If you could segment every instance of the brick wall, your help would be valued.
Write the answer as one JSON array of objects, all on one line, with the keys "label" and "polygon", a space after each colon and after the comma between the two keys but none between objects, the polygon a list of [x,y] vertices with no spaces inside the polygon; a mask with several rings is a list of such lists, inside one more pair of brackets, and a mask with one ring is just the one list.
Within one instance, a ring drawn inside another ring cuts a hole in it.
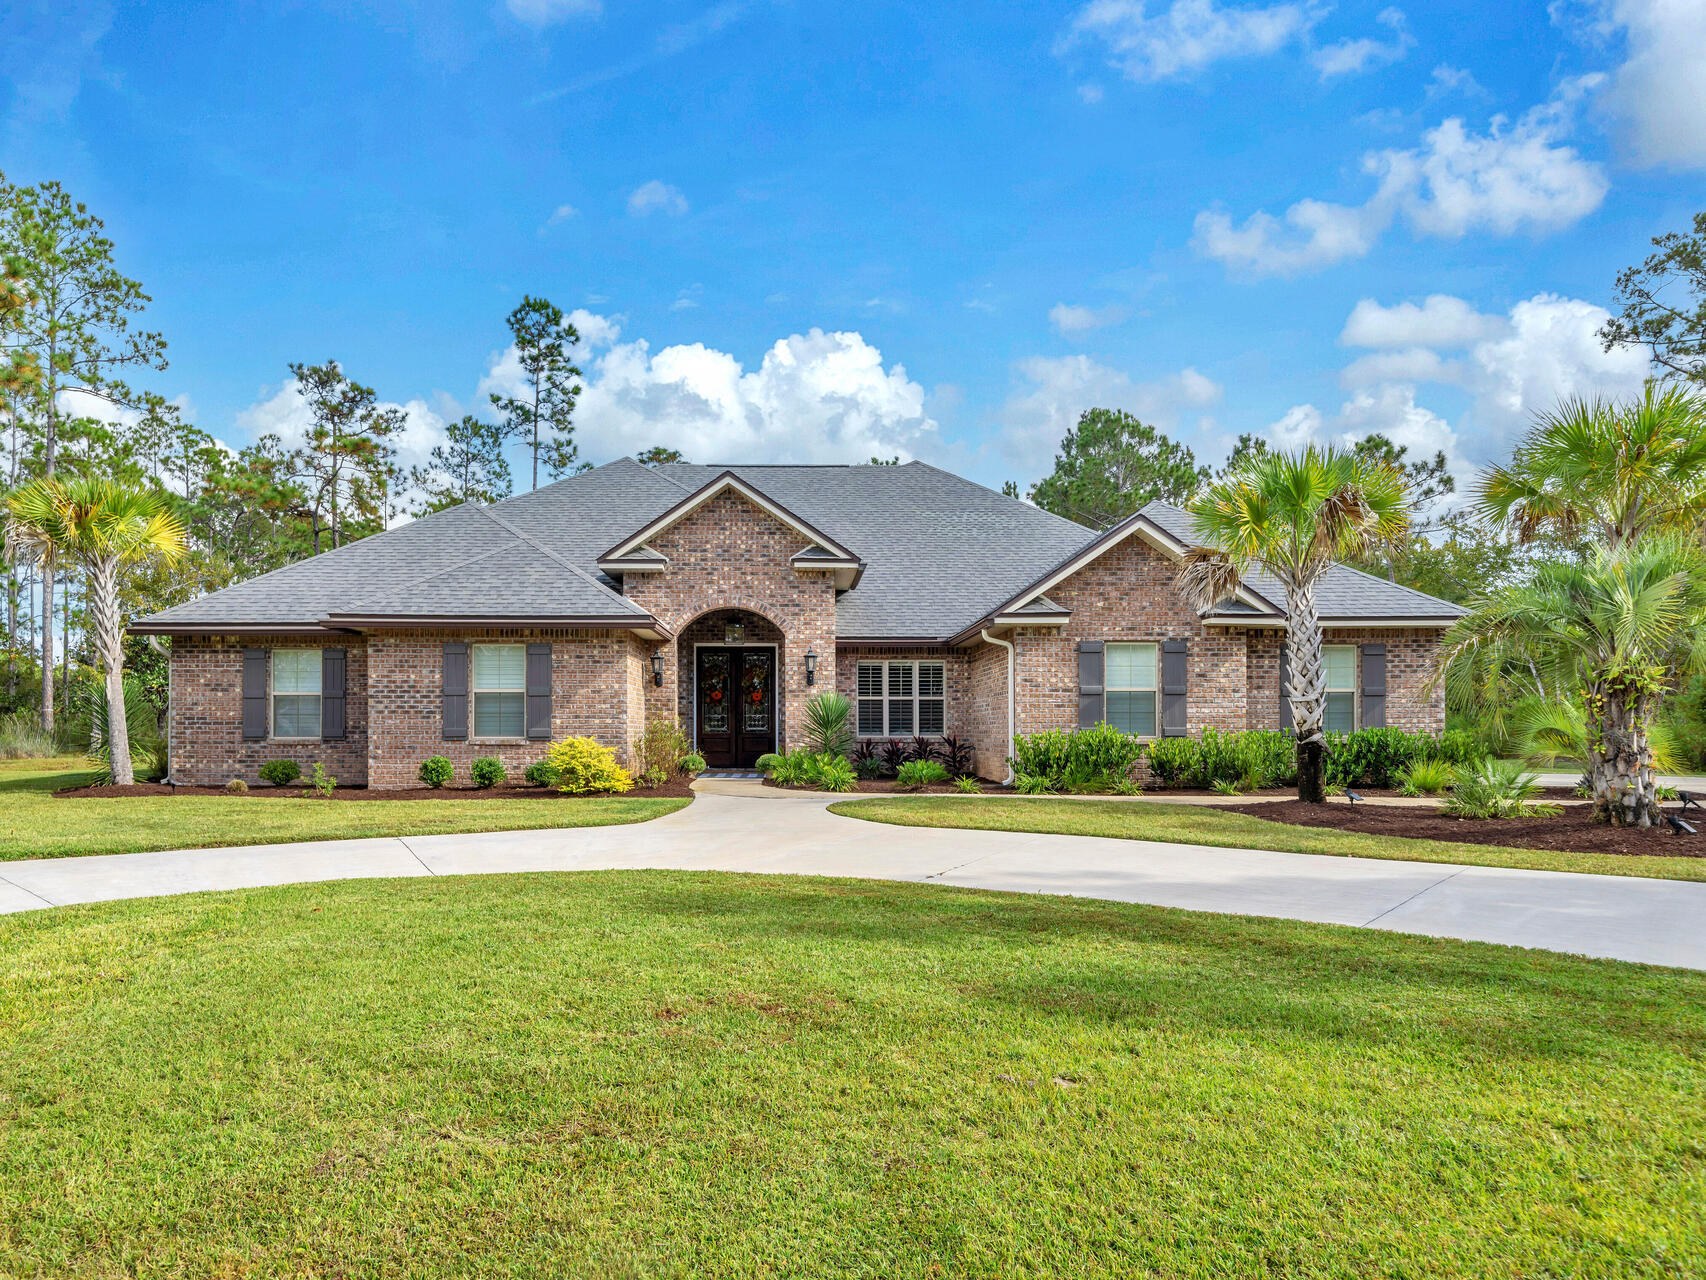
[{"label": "brick wall", "polygon": [[[698,645],[724,645],[727,624],[738,621],[744,628],[743,645],[764,646],[775,645],[779,670],[786,663],[788,656],[785,636],[781,629],[760,614],[728,609],[701,615],[680,632],[676,641],[681,657],[677,667],[677,690],[676,711],[680,725],[691,737],[695,722],[693,700],[695,683],[694,656]],[[786,690],[777,685],[775,717],[778,724],[785,722]],[[826,654],[820,652],[826,670],[829,660]]]},{"label": "brick wall", "polygon": [[[1444,685],[1427,692],[1441,635],[1435,630],[1413,629],[1326,628],[1323,641],[1328,644],[1385,643],[1387,650],[1387,725],[1411,731],[1438,733],[1445,727]],[[1252,634],[1249,643],[1249,728],[1278,728],[1278,656],[1284,633],[1270,630]]]},{"label": "brick wall", "polygon": [[425,631],[377,632],[368,637],[368,699],[375,712],[369,739],[369,785],[376,787],[414,787],[420,762],[437,754],[452,760],[458,782],[466,783],[472,759],[489,756],[500,758],[509,774],[518,778],[527,765],[544,757],[549,743],[523,740],[480,740],[473,737],[473,700],[470,696],[468,740],[448,743],[442,736],[442,645],[448,640],[552,643],[552,738],[586,735],[613,749],[621,762],[631,763],[630,741],[644,726],[630,723],[630,710],[641,657],[626,632],[578,630],[495,629],[479,631]]},{"label": "brick wall", "polygon": [[968,733],[974,743],[974,767],[978,775],[996,782],[1006,777],[1006,759],[1011,753],[1011,743],[1008,737],[1008,652],[1004,647],[980,642],[967,651],[966,677],[967,681],[966,710]]},{"label": "brick wall", "polygon": [[[317,760],[343,785],[361,785],[367,782],[368,721],[367,658],[363,637],[277,637],[182,637],[173,639],[170,660],[170,691],[167,727],[170,779],[186,785],[217,786],[237,777],[256,785],[261,764],[272,759],[293,759],[307,776]],[[242,734],[242,682],[244,648],[311,648],[340,647],[346,650],[346,739],[331,742],[245,741]]]},{"label": "brick wall", "polygon": [[780,632],[777,679],[780,750],[803,742],[804,701],[811,691],[805,686],[804,653],[815,649],[823,672],[833,666],[835,648],[835,593],[832,573],[796,571],[787,561],[807,544],[805,539],[738,494],[724,492],[690,514],[649,543],[670,561],[665,571],[625,576],[624,593],[667,625],[677,638],[662,646],[665,682],[660,690],[647,685],[647,713],[681,716],[682,665],[691,661],[691,642],[682,636],[692,622],[710,612],[734,608],[766,620]]},{"label": "brick wall", "polygon": [[1012,636],[1018,651],[1018,732],[1031,733],[1043,729],[1077,725],[1077,641],[1154,642],[1182,638],[1188,643],[1187,724],[1193,734],[1208,726],[1229,729],[1245,728],[1247,661],[1243,636],[1202,626],[1194,610],[1185,605],[1174,585],[1177,565],[1134,534],[1046,594],[1074,612],[1065,628],[1017,628]]}]

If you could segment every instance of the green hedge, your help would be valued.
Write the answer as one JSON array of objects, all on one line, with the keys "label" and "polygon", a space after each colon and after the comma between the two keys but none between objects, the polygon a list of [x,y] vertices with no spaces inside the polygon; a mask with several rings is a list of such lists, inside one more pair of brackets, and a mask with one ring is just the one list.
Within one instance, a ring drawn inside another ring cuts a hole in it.
[{"label": "green hedge", "polygon": [[1048,791],[1109,790],[1133,778],[1144,748],[1141,740],[1120,732],[1105,723],[1076,731],[1054,730],[1015,737],[1011,764],[1016,775],[1037,780]]}]

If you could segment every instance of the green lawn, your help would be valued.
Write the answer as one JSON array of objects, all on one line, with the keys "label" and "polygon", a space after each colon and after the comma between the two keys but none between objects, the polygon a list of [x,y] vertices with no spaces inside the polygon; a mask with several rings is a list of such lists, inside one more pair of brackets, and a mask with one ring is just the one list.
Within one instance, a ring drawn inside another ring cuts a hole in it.
[{"label": "green lawn", "polygon": [[1677,1276],[1706,1274],[1706,975],[1325,926],[910,885],[657,871],[324,884],[77,907],[0,918],[0,1274],[72,1276],[1334,1276]]},{"label": "green lawn", "polygon": [[872,821],[902,825],[1085,835],[1342,856],[1539,869],[1706,882],[1706,858],[1641,857],[1502,848],[1475,844],[1385,837],[1267,821],[1206,806],[1142,802],[929,796],[844,801],[830,805],[830,812]]},{"label": "green lawn", "polygon": [[105,799],[54,799],[50,792],[87,781],[77,760],[0,760],[0,861],[35,858],[342,838],[604,825],[644,821],[676,810],[690,802],[683,799],[616,798],[564,801],[452,799],[390,802],[280,801],[265,798],[185,797]]}]

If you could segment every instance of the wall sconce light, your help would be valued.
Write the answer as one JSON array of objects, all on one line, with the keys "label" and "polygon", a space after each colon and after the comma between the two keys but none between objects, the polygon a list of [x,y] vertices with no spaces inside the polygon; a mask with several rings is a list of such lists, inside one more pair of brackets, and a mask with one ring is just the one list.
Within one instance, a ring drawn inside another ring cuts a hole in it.
[{"label": "wall sconce light", "polygon": [[663,683],[663,671],[664,659],[660,649],[651,655],[651,666],[655,686],[661,687]]},{"label": "wall sconce light", "polygon": [[805,655],[806,685],[811,686],[815,684],[816,670],[819,656],[811,649]]}]

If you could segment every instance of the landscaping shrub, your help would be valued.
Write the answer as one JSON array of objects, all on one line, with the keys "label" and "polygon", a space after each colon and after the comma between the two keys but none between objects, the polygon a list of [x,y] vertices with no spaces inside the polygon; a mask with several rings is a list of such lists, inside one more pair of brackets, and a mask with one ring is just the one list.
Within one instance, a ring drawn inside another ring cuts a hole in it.
[{"label": "landscaping shrub", "polygon": [[953,778],[960,779],[973,774],[974,745],[968,740],[949,735],[942,738],[939,757]]},{"label": "landscaping shrub", "polygon": [[874,778],[882,775],[883,765],[876,743],[870,739],[858,739],[849,754],[849,758],[860,778]]},{"label": "landscaping shrub", "polygon": [[982,790],[982,785],[978,779],[968,773],[959,775],[952,780],[957,791],[970,794],[980,794]]},{"label": "landscaping shrub", "polygon": [[1050,794],[1054,791],[1048,779],[1043,777],[1022,773],[1016,773],[1013,785],[1015,790],[1021,794],[1033,795]]},{"label": "landscaping shrub", "polygon": [[300,778],[301,770],[295,761],[284,759],[275,759],[263,763],[258,770],[260,779],[275,786],[286,786]]},{"label": "landscaping shrub", "polygon": [[917,790],[926,786],[947,781],[948,777],[947,770],[936,760],[920,759],[906,762],[899,769],[896,780],[898,789]]},{"label": "landscaping shrub", "polygon": [[1491,819],[1546,816],[1553,816],[1561,811],[1558,805],[1531,803],[1540,792],[1537,775],[1526,770],[1519,762],[1505,761],[1488,756],[1476,764],[1458,769],[1451,794],[1441,812],[1457,817]]},{"label": "landscaping shrub", "polygon": [[1411,797],[1440,794],[1452,786],[1454,770],[1452,765],[1437,759],[1420,759],[1396,776],[1395,781],[1401,795]]},{"label": "landscaping shrub", "polygon": [[557,779],[557,770],[545,761],[537,761],[528,765],[524,771],[524,779],[529,785],[541,787],[553,786]]},{"label": "landscaping shrub", "polygon": [[1394,785],[1396,776],[1417,759],[1427,755],[1436,741],[1430,736],[1388,727],[1361,729],[1346,735],[1327,734],[1326,780],[1331,785],[1386,788]]},{"label": "landscaping shrub", "polygon": [[470,768],[471,779],[475,788],[486,789],[507,781],[507,772],[500,760],[494,757],[482,757],[473,761]]},{"label": "landscaping shrub", "polygon": [[225,785],[224,789],[228,794],[237,795],[247,794],[249,790],[247,783],[242,778],[231,778]]},{"label": "landscaping shrub", "polygon": [[662,771],[666,779],[673,776],[682,769],[683,762],[692,752],[692,747],[680,725],[673,719],[660,718],[648,722],[639,740],[632,745],[637,772],[642,776],[654,769]]},{"label": "landscaping shrub", "polygon": [[852,704],[846,696],[834,690],[826,690],[809,697],[805,705],[805,734],[809,748],[814,754],[844,757],[851,749],[854,737],[851,725]]},{"label": "landscaping shrub", "polygon": [[906,745],[906,756],[908,761],[931,761],[939,759],[939,748],[937,743],[927,737],[915,736]]},{"label": "landscaping shrub", "polygon": [[[125,717],[133,775],[139,781],[157,779],[165,774],[166,746],[159,734],[157,714],[135,677],[126,676],[123,685]],[[108,725],[109,710],[104,685],[91,682],[80,687],[70,705],[88,725],[82,739],[88,743],[87,758],[100,776],[99,781],[109,783],[112,779]]]},{"label": "landscaping shrub", "polygon": [[816,756],[816,765],[810,781],[820,789],[833,792],[847,792],[855,790],[857,779],[853,766],[843,756],[826,754]]},{"label": "landscaping shrub", "polygon": [[633,786],[633,777],[618,764],[612,751],[592,738],[569,736],[552,745],[545,761],[556,771],[555,788],[565,793],[578,794],[629,791]]},{"label": "landscaping shrub", "polygon": [[1126,777],[1133,773],[1143,753],[1143,742],[1136,737],[1123,733],[1104,722],[1092,727],[1078,730],[1070,734],[1066,750],[1070,769],[1076,769],[1094,776]]},{"label": "landscaping shrub", "polygon": [[453,779],[453,764],[448,758],[441,756],[433,756],[424,761],[419,767],[417,775],[419,781],[432,788],[441,788]]},{"label": "landscaping shrub", "polygon": [[1149,743],[1146,752],[1151,775],[1162,787],[1178,787],[1190,785],[1197,775],[1201,751],[1196,740],[1183,737],[1157,739]]},{"label": "landscaping shrub", "polygon": [[897,739],[891,739],[884,742],[880,752],[885,775],[891,777],[897,776],[899,768],[909,759],[907,744]]},{"label": "landscaping shrub", "polygon": [[771,776],[776,768],[784,762],[784,756],[776,753],[766,753],[759,756],[754,765],[755,769],[766,776]]},{"label": "landscaping shrub", "polygon": [[303,791],[304,798],[316,794],[321,798],[331,798],[337,784],[336,778],[328,775],[322,762],[316,761],[313,766],[309,787]]},{"label": "landscaping shrub", "polygon": [[1012,762],[1015,773],[1044,779],[1052,784],[1063,783],[1066,775],[1073,732],[1065,730],[1046,730],[1032,734],[1015,736]]},{"label": "landscaping shrub", "polygon": [[681,759],[680,768],[682,773],[689,776],[695,776],[706,771],[708,766],[703,756],[694,751]]},{"label": "landscaping shrub", "polygon": [[641,772],[636,780],[644,787],[651,788],[662,786],[669,780],[670,776],[664,769],[655,766]]}]

